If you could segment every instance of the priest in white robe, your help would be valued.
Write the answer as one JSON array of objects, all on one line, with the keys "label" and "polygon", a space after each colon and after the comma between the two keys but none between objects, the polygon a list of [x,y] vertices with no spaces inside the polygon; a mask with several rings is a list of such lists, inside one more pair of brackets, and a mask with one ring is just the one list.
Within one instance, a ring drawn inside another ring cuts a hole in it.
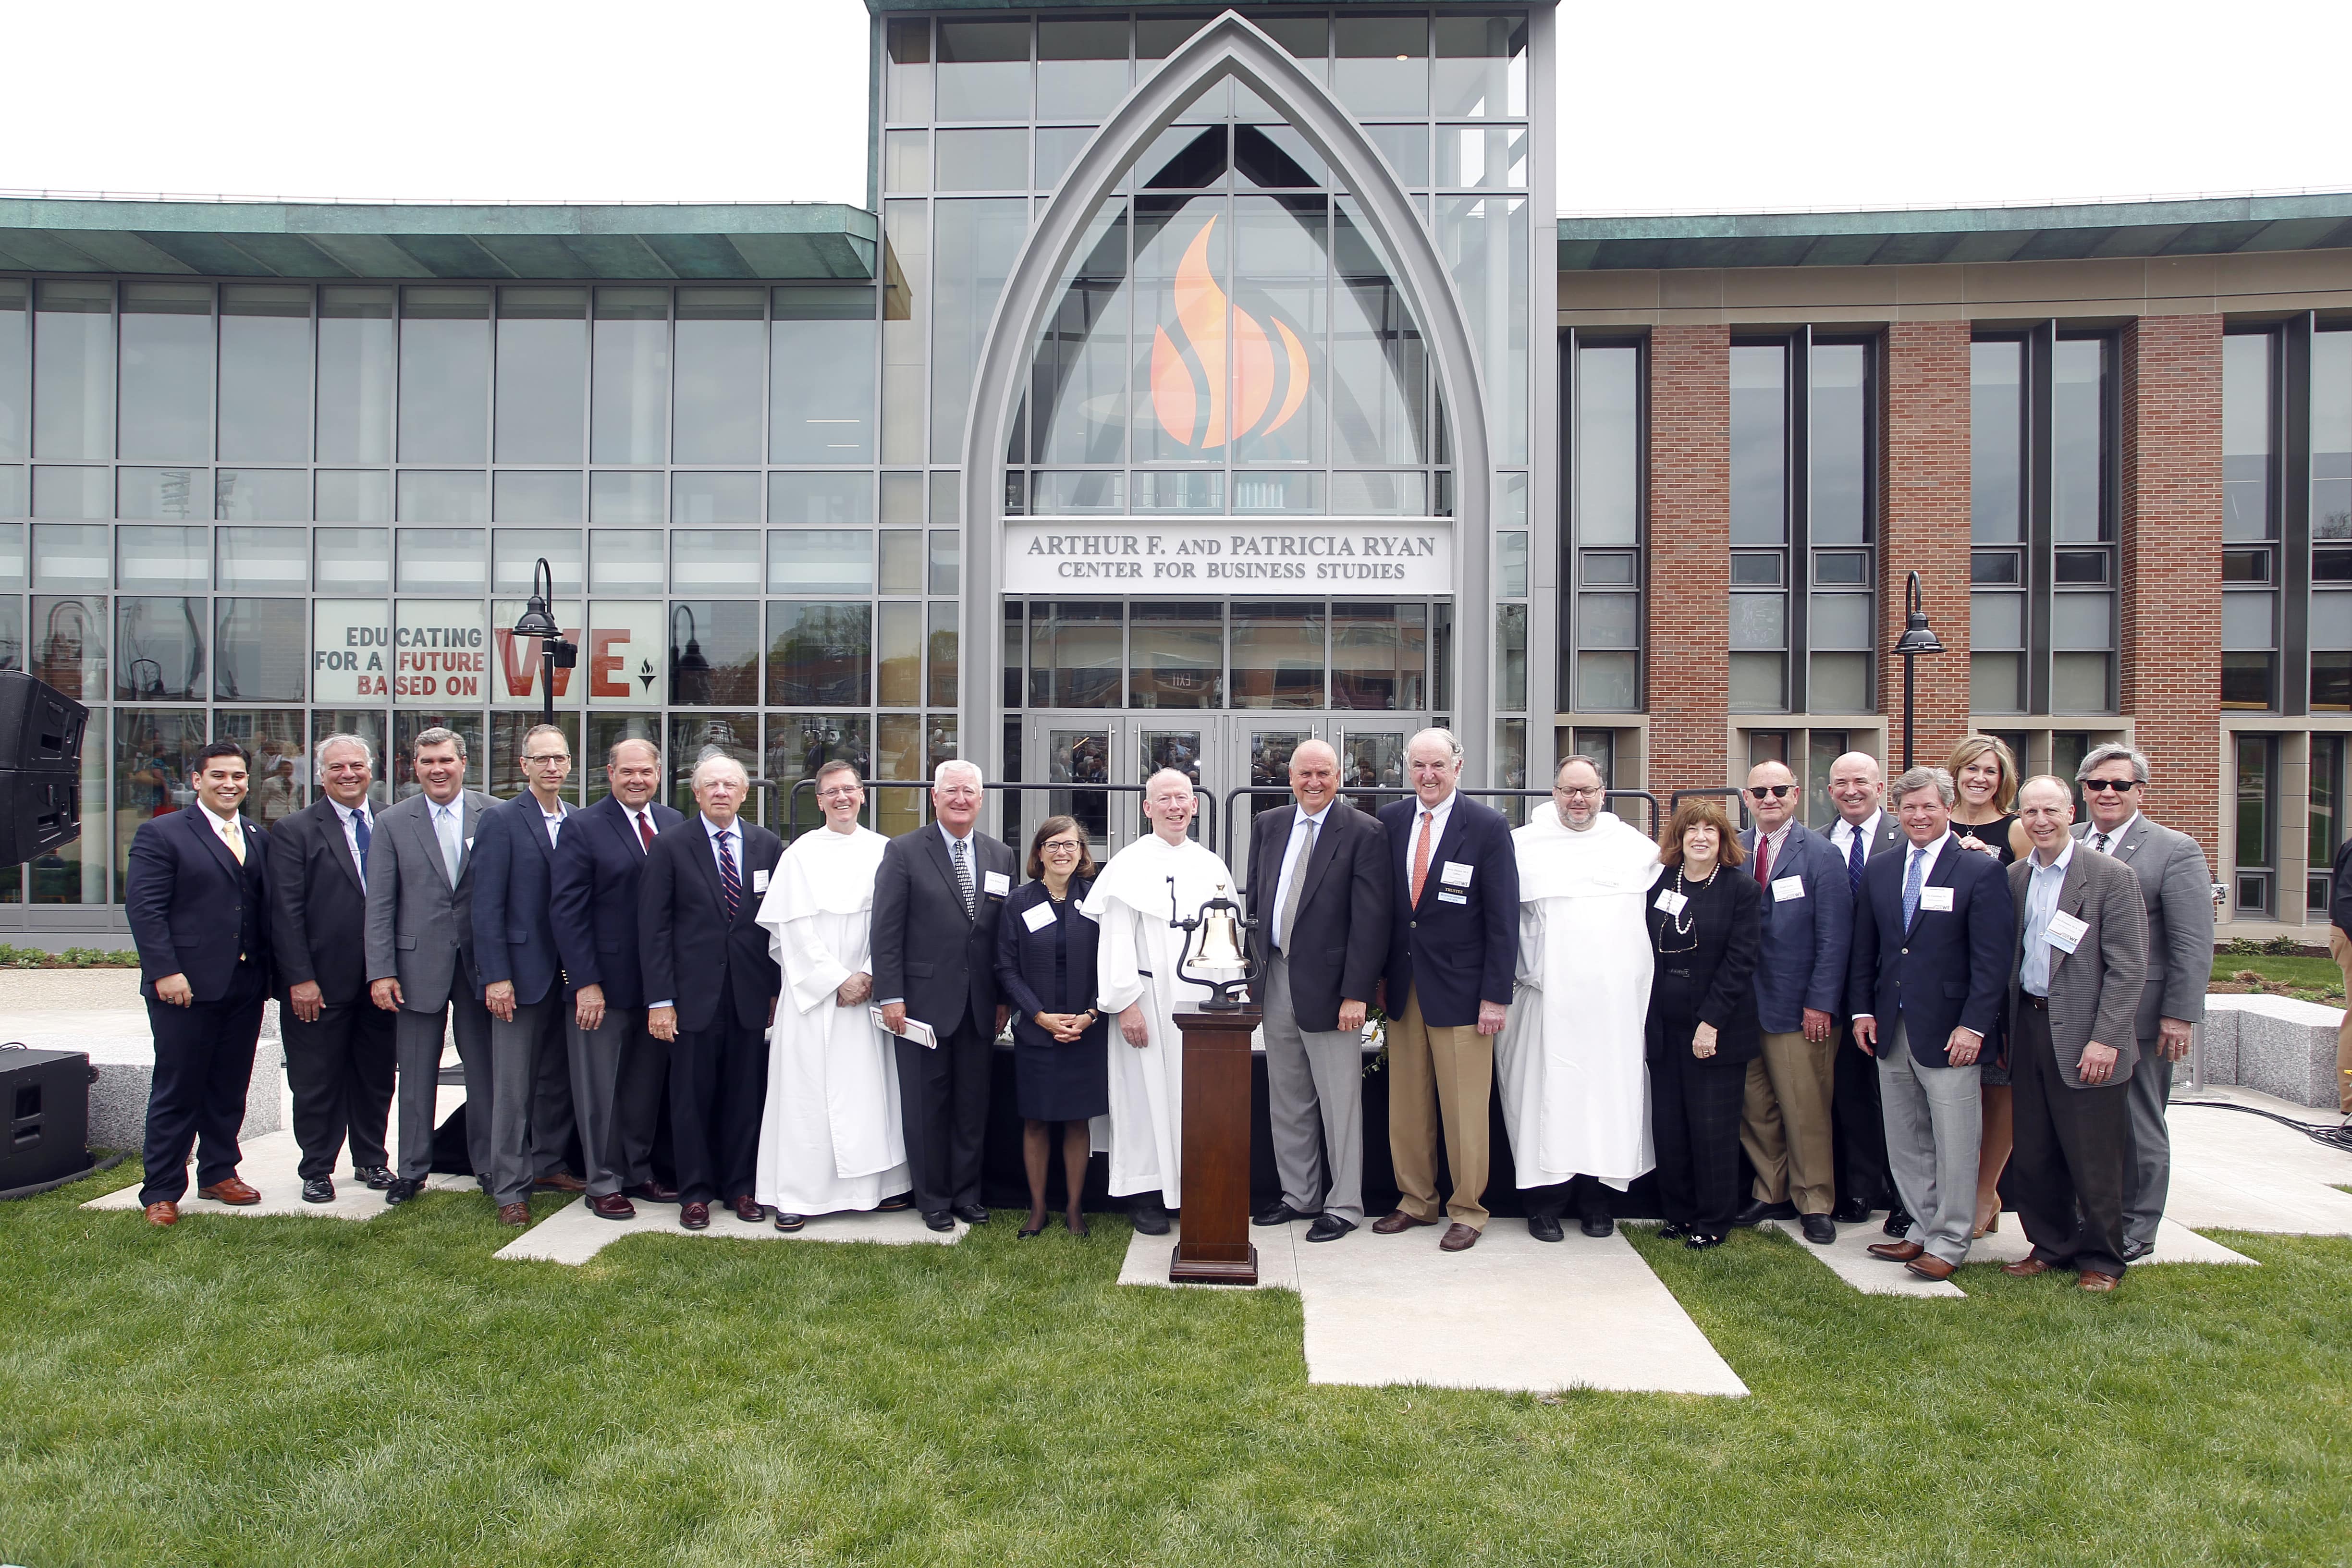
[{"label": "priest in white robe", "polygon": [[887,839],[858,824],[866,797],[854,766],[835,761],[819,772],[817,788],[825,826],[801,835],[786,851],[757,914],[782,969],[784,991],[770,1032],[771,1057],[754,1195],[774,1211],[779,1231],[801,1230],[810,1215],[902,1207],[910,1184],[891,1042],[870,1020],[869,931],[877,875]]},{"label": "priest in white robe", "polygon": [[1143,809],[1154,833],[1119,851],[1102,871],[1080,909],[1098,924],[1097,984],[1099,1011],[1118,1016],[1120,1037],[1109,1046],[1109,1194],[1135,1197],[1130,1208],[1137,1230],[1150,1236],[1168,1233],[1168,1212],[1181,1207],[1182,1044],[1174,1014],[1196,1008],[1211,994],[1202,984],[1180,981],[1177,972],[1187,933],[1171,926],[1171,877],[1174,879],[1173,911],[1189,920],[1213,896],[1234,897],[1234,879],[1219,855],[1185,837],[1198,805],[1186,774],[1165,768],[1147,781]]},{"label": "priest in white robe", "polygon": [[1535,808],[1513,837],[1520,894],[1519,954],[1513,1005],[1496,1048],[1504,1117],[1532,1235],[1544,1241],[1562,1239],[1560,1218],[1572,1200],[1587,1236],[1606,1237],[1613,1226],[1603,1186],[1621,1191],[1654,1166],[1643,1035],[1654,969],[1643,911],[1645,895],[1661,862],[1652,839],[1602,807],[1603,784],[1596,763],[1574,755],[1556,772],[1553,802]]}]

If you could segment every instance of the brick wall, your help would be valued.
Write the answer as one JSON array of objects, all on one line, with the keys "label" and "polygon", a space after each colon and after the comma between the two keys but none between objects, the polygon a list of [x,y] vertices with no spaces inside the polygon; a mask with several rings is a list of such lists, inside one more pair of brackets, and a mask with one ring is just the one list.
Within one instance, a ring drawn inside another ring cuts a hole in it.
[{"label": "brick wall", "polygon": [[1729,333],[1722,326],[1661,326],[1652,331],[1649,398],[1649,552],[1647,683],[1651,722],[1647,785],[1664,800],[1672,789],[1723,784],[1727,707]]},{"label": "brick wall", "polygon": [[1969,710],[1969,551],[1970,533],[1970,325],[1965,321],[1894,322],[1888,327],[1881,405],[1880,528],[1880,700],[1890,721],[1887,763],[1890,778],[1901,768],[1904,661],[1887,652],[1905,629],[1907,573],[1920,572],[1924,609],[1945,652],[1916,660],[1915,762],[1937,764],[1966,731]]},{"label": "brick wall", "polygon": [[2149,814],[2197,839],[2212,858],[2219,845],[2219,806],[2212,785],[2218,730],[2221,596],[2222,320],[2219,315],[2143,317],[2126,328],[2120,342],[2120,702],[2152,767]]}]

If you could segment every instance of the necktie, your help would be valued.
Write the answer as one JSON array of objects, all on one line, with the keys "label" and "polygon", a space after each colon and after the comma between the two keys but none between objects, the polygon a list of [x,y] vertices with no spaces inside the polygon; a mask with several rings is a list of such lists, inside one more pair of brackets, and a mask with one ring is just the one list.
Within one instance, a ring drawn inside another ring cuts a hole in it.
[{"label": "necktie", "polygon": [[443,853],[447,878],[454,889],[458,881],[461,849],[455,811],[448,807],[435,807],[436,835]]},{"label": "necktie", "polygon": [[1847,865],[1851,895],[1858,900],[1864,871],[1865,857],[1862,832],[1858,826],[1849,826],[1849,853]]},{"label": "necktie", "polygon": [[952,842],[954,868],[964,907],[969,919],[973,915],[975,907],[974,886],[969,860],[966,854],[967,843],[962,838]]},{"label": "necktie", "polygon": [[361,884],[364,892],[366,881],[366,865],[372,837],[372,830],[368,814],[362,810],[354,813],[352,819],[354,843],[356,847]]},{"label": "necktie", "polygon": [[240,865],[244,864],[247,858],[238,823],[234,817],[220,824],[220,831],[232,854]]},{"label": "necktie", "polygon": [[731,827],[717,836],[721,882],[729,920],[734,921],[740,910],[741,893],[740,880],[731,846],[734,835]]},{"label": "necktie", "polygon": [[1902,896],[1904,929],[1907,933],[1911,926],[1918,905],[1923,871],[1925,850],[1915,846],[1910,854]]},{"label": "necktie", "polygon": [[1420,900],[1431,856],[1431,839],[1433,813],[1424,808],[1411,878],[1410,903],[1416,908]]},{"label": "necktie", "polygon": [[642,810],[635,814],[644,850],[649,851],[653,845],[655,835],[651,823],[649,811]]},{"label": "necktie", "polygon": [[1771,844],[1769,837],[1759,832],[1756,839],[1755,879],[1759,888],[1769,888],[1769,869],[1771,854]]},{"label": "necktie", "polygon": [[1302,818],[1299,824],[1306,828],[1306,843],[1294,866],[1283,905],[1278,916],[1276,945],[1278,950],[1287,953],[1309,862],[1314,852],[1318,826],[1313,820]]},{"label": "necktie", "polygon": [[2109,835],[2103,831],[2094,835],[2093,847],[2095,851],[2104,854],[2107,852]]}]

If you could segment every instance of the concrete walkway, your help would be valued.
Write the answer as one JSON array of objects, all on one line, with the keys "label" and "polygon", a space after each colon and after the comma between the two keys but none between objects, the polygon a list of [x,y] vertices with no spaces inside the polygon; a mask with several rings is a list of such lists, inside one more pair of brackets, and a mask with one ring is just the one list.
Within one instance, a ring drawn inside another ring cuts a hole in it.
[{"label": "concrete walkway", "polygon": [[584,1265],[613,1242],[640,1235],[667,1237],[687,1241],[721,1240],[837,1243],[857,1242],[894,1246],[956,1244],[970,1228],[959,1220],[951,1232],[932,1232],[912,1209],[884,1213],[851,1213],[813,1217],[803,1230],[790,1234],[777,1231],[771,1222],[747,1226],[730,1210],[713,1205],[709,1228],[697,1233],[680,1227],[677,1205],[635,1201],[636,1217],[626,1221],[607,1220],[592,1213],[581,1199],[541,1221],[493,1255],[499,1259],[546,1261],[572,1266]]},{"label": "concrete walkway", "polygon": [[[371,1190],[352,1179],[348,1154],[339,1161],[335,1173],[336,1197],[331,1204],[314,1205],[300,1201],[299,1151],[291,1131],[241,1140],[240,1176],[262,1194],[259,1204],[239,1207],[196,1198],[192,1170],[189,1193],[180,1205],[183,1220],[197,1215],[247,1217],[291,1215],[366,1221],[391,1212],[382,1192]],[[135,1183],[81,1205],[84,1209],[141,1211]],[[478,1185],[472,1178],[437,1173],[428,1179],[426,1191],[478,1194]]]}]

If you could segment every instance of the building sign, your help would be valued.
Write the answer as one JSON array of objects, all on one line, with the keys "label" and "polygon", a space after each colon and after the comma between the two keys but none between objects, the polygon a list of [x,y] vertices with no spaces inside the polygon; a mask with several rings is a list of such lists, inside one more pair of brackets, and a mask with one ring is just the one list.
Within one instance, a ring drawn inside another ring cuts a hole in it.
[{"label": "building sign", "polygon": [[588,634],[581,642],[579,674],[584,678],[591,709],[659,707],[665,700],[667,680],[666,619],[663,602],[597,600],[592,603]]},{"label": "building sign", "polygon": [[[495,708],[537,709],[541,707],[540,680],[543,668],[541,640],[535,637],[516,637],[511,629],[528,607],[523,601],[494,601],[491,607],[491,637],[494,657],[489,687],[490,705]],[[560,705],[577,707],[581,669],[562,668],[554,672],[554,694]],[[560,603],[551,606],[566,640],[581,645],[579,605]]]},{"label": "building sign", "polygon": [[1003,592],[1019,595],[1129,596],[1263,595],[1412,596],[1453,594],[1452,519],[1298,521],[1071,518],[1043,521],[1008,520],[1003,523]]},{"label": "building sign", "polygon": [[[380,689],[371,694],[379,699],[388,694],[395,704],[445,707],[480,704],[489,693],[488,641],[484,605],[479,599],[402,600],[397,603],[393,638],[394,666],[388,693]],[[362,695],[370,695],[363,684]]]},{"label": "building sign", "polygon": [[389,605],[382,599],[352,600],[320,599],[315,602],[311,682],[313,701],[322,704],[382,704],[388,693],[393,664]]}]

